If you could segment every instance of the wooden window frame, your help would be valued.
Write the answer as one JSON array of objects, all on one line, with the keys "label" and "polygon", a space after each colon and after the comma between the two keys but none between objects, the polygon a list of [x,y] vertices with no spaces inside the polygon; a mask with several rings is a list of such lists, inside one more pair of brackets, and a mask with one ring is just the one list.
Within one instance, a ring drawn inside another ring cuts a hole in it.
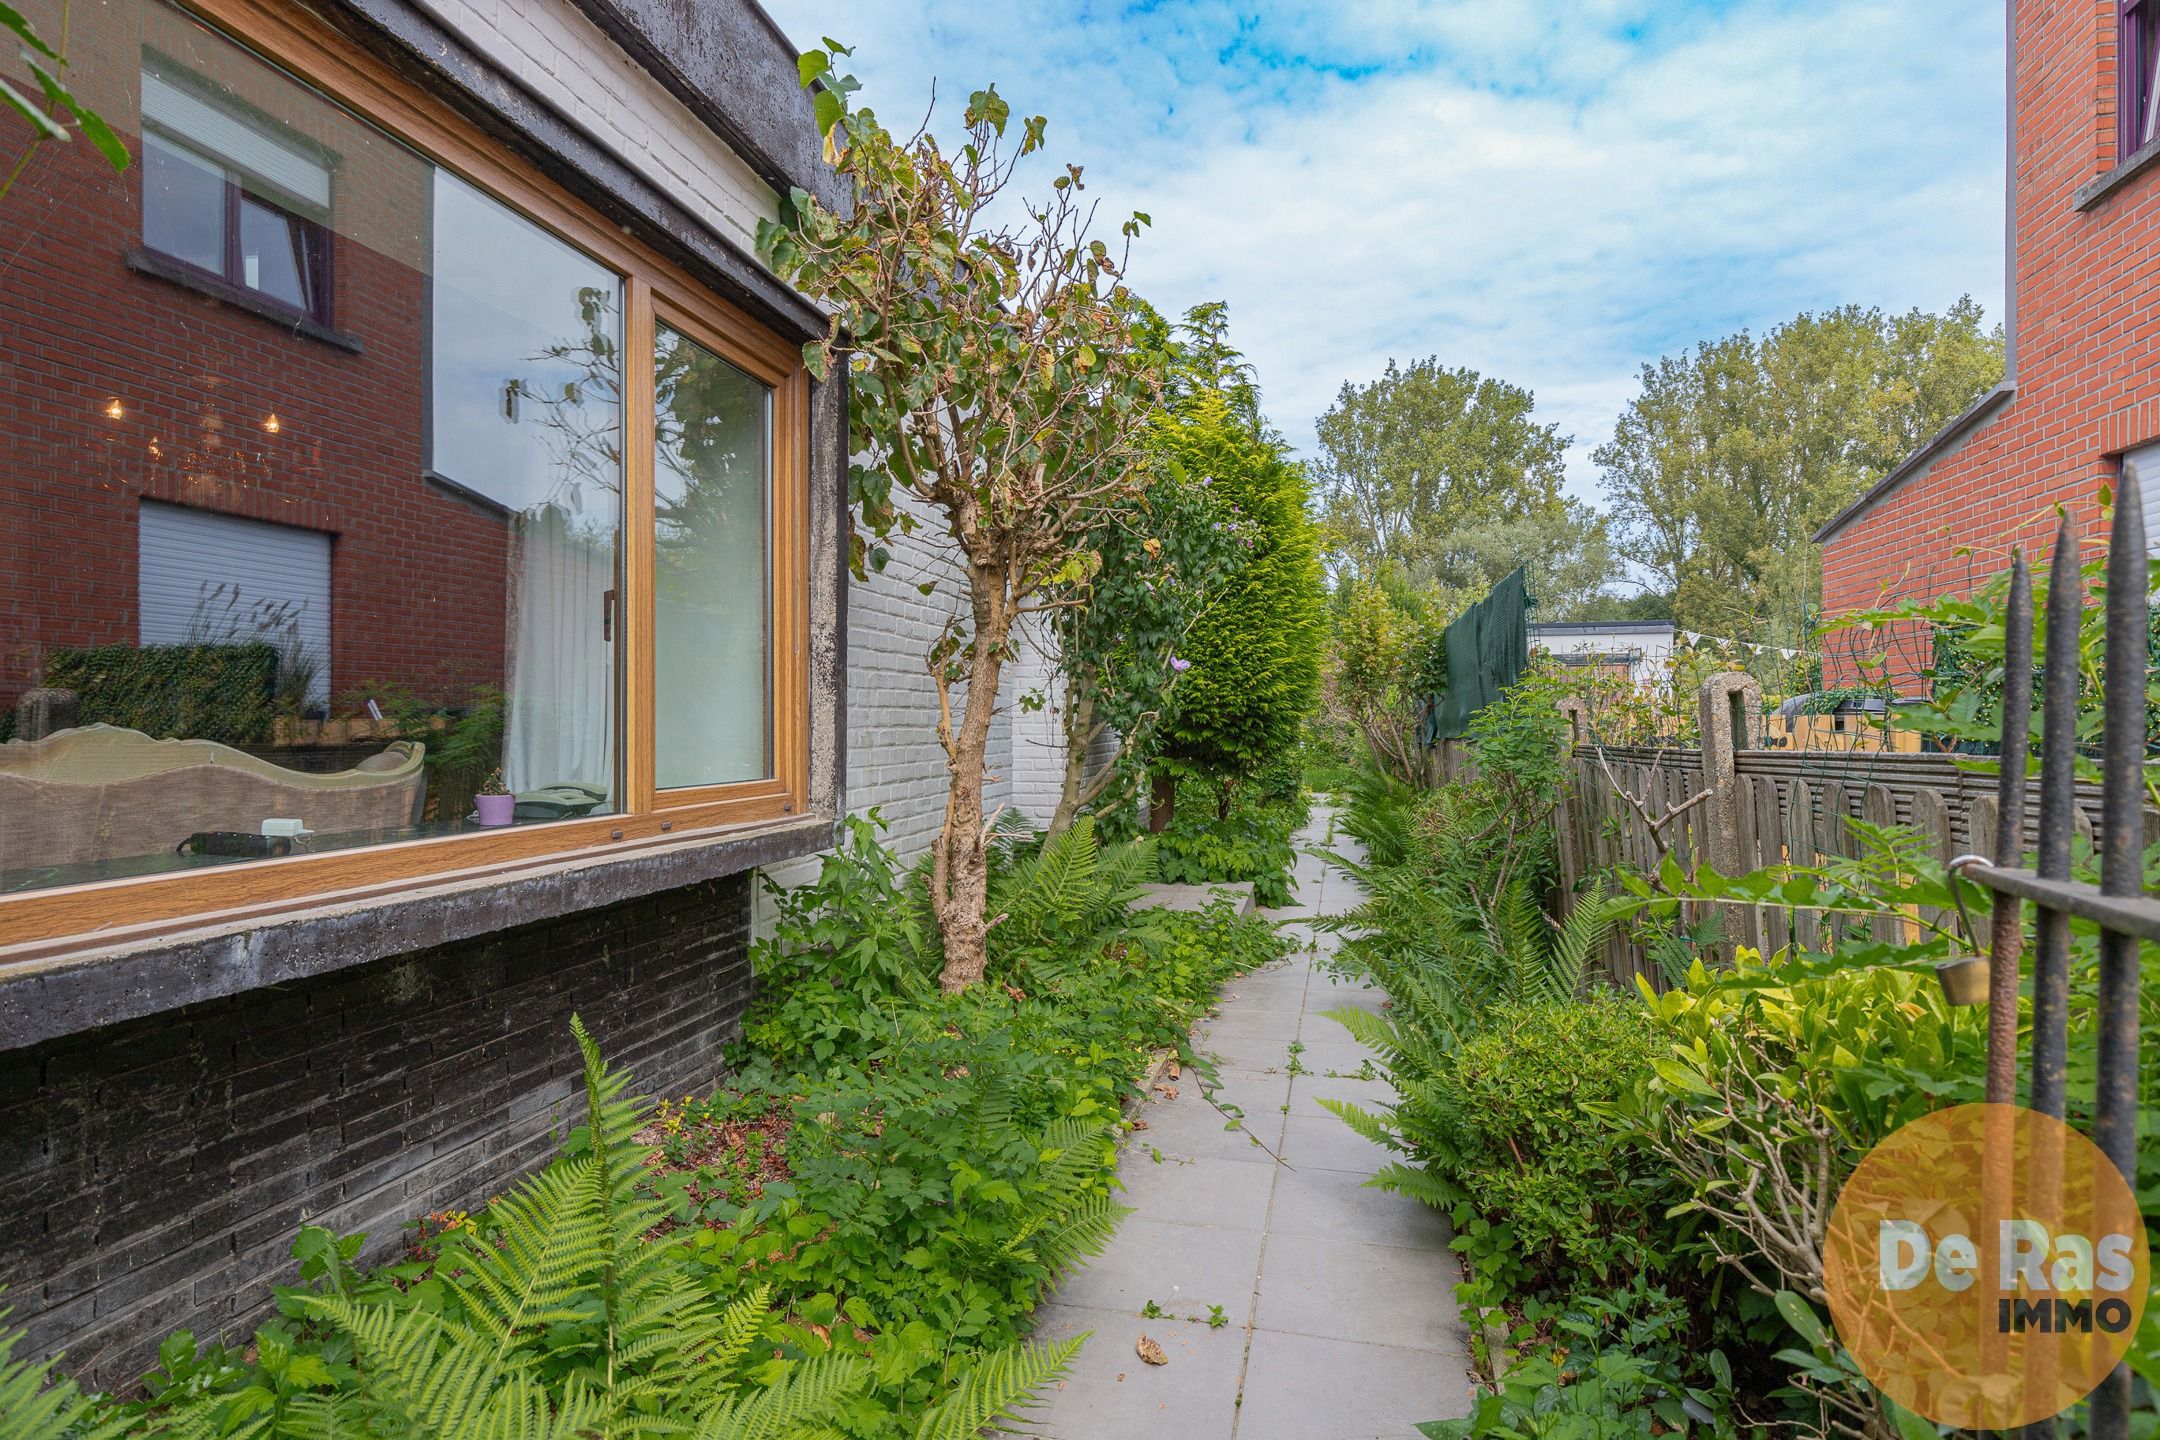
[{"label": "wooden window frame", "polygon": [[[625,303],[623,573],[626,642],[619,648],[622,801],[619,813],[279,858],[0,896],[0,966],[193,931],[408,895],[417,884],[448,884],[570,862],[603,862],[643,848],[731,835],[805,814],[809,787],[809,382],[799,348],[720,297],[646,243],[604,220],[550,178],[302,7],[251,0],[164,0],[492,196],[622,276]],[[661,318],[772,388],[771,578],[773,775],[757,781],[656,792],[654,742],[654,324]]]},{"label": "wooden window frame", "polygon": [[2160,101],[2160,80],[2155,79],[2155,64],[2160,61],[2160,0],[2118,0],[2117,21],[2117,161],[2122,164],[2160,135],[2160,125],[2149,128],[2146,120],[2155,114],[2156,101]]}]

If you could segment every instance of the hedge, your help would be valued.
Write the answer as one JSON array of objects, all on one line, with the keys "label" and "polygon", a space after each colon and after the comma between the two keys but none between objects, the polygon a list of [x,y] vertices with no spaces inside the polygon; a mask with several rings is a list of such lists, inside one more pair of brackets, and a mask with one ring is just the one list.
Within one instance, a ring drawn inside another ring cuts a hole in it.
[{"label": "hedge", "polygon": [[130,646],[116,645],[50,652],[44,670],[44,684],[78,693],[78,724],[103,723],[137,730],[156,738],[202,739],[237,746],[264,744],[273,739],[278,651],[268,643]]}]

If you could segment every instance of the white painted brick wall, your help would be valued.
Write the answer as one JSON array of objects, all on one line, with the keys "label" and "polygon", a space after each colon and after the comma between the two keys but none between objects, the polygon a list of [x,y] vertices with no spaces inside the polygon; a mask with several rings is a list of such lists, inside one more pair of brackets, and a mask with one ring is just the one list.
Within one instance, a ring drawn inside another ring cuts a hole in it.
[{"label": "white painted brick wall", "polygon": [[716,231],[754,255],[756,221],[777,216],[778,197],[729,146],[567,0],[419,0],[440,21],[562,113]]},{"label": "white painted brick wall", "polygon": [[[850,585],[847,664],[848,680],[847,791],[850,811],[861,815],[875,806],[888,825],[884,840],[910,862],[922,855],[942,823],[949,774],[936,735],[938,697],[924,658],[948,618],[962,602],[959,570],[941,556],[933,540],[944,532],[926,522],[913,536],[895,538],[887,570]],[[985,811],[1014,803],[1016,679],[1009,671],[986,759]],[[770,869],[766,873],[784,886],[814,877],[815,859]],[[755,921],[759,933],[770,933],[771,904],[761,891]],[[956,720],[965,698],[964,688],[953,695]],[[938,588],[928,597],[918,586],[933,581]]]}]

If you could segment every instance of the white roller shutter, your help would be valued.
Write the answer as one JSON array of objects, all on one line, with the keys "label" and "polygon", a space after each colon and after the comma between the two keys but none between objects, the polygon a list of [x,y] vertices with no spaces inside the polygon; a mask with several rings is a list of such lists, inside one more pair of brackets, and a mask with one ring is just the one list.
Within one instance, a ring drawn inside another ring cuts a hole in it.
[{"label": "white roller shutter", "polygon": [[267,183],[274,189],[319,211],[328,211],[331,198],[330,170],[320,161],[149,69],[141,73],[143,118],[204,149],[244,173]]},{"label": "white roller shutter", "polygon": [[318,704],[328,701],[331,635],[330,538],[325,533],[145,500],[140,507],[140,644],[214,643],[263,638],[284,648],[292,635],[317,662],[309,698]]}]

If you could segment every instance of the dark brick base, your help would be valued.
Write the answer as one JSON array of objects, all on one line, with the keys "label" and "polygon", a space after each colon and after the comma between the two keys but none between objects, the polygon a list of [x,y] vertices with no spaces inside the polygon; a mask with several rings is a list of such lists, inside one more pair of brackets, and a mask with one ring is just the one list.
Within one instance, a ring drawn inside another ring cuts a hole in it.
[{"label": "dark brick base", "polygon": [[257,991],[0,1054],[0,1307],[29,1332],[24,1354],[67,1352],[66,1369],[98,1388],[128,1388],[150,1364],[159,1338],[183,1326],[201,1337],[244,1335],[266,1310],[269,1285],[292,1277],[289,1245],[302,1222],[369,1233],[372,1256],[397,1247],[402,1223],[426,1211],[473,1206],[547,1159],[568,1116],[579,1062],[566,1020],[578,1011],[613,1063],[632,1069],[646,1094],[679,1094],[711,1085],[749,994],[747,877],[736,876],[273,989]]}]

